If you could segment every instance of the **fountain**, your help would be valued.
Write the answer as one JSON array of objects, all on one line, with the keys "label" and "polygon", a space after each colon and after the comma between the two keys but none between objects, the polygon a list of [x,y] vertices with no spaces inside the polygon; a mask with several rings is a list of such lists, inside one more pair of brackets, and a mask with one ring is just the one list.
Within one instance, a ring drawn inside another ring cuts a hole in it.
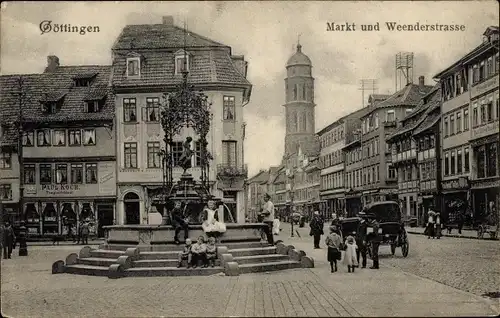
[{"label": "fountain", "polygon": [[[206,275],[221,273],[232,276],[241,273],[276,270],[300,267],[313,267],[315,262],[302,251],[298,251],[292,246],[285,246],[281,241],[274,246],[261,242],[263,223],[226,223],[226,232],[219,236],[216,267],[198,269],[177,268],[177,256],[182,246],[174,243],[174,227],[168,224],[168,214],[177,200],[182,203],[185,215],[189,220],[189,237],[194,240],[203,234],[201,214],[208,200],[214,200],[218,206],[219,219],[222,220],[226,208],[221,199],[214,198],[210,193],[209,164],[213,158],[207,149],[208,143],[206,137],[210,128],[211,115],[206,96],[187,83],[187,72],[183,72],[183,81],[176,91],[164,94],[164,100],[161,113],[161,123],[164,133],[165,148],[161,152],[163,167],[163,184],[160,199],[164,216],[162,224],[146,225],[116,225],[104,227],[107,232],[106,243],[100,245],[98,249],[87,246],[82,248],[79,254],[73,253],[68,256],[65,261],[59,260],[53,264],[52,273],[70,273],[107,276],[111,278],[126,276],[161,276]],[[201,146],[200,158],[201,164],[201,173],[200,180],[196,180],[188,171],[191,167],[191,159],[193,152],[190,147],[192,136],[185,139],[182,156],[174,163],[171,148],[174,136],[179,135],[183,127],[192,127]],[[173,165],[181,166],[183,172],[179,179],[174,183]]]}]

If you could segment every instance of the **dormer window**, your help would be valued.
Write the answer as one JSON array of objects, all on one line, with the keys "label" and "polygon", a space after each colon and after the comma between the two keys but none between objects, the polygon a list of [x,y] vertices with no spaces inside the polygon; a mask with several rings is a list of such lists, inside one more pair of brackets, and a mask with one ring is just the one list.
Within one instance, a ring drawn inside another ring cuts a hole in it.
[{"label": "dormer window", "polygon": [[57,109],[57,103],[55,102],[48,102],[46,103],[42,103],[42,112],[48,114],[52,114],[56,113]]},{"label": "dormer window", "polygon": [[189,54],[183,50],[179,50],[179,51],[175,53],[175,73],[176,75],[180,75],[184,72],[189,72]]},{"label": "dormer window", "polygon": [[75,87],[90,87],[94,79],[97,75],[99,73],[93,72],[91,73],[85,73],[79,74],[73,77],[73,79]]},{"label": "dormer window", "polygon": [[77,79],[79,80],[75,80],[75,86],[78,87],[86,87],[90,86],[91,80],[87,79]]},{"label": "dormer window", "polygon": [[139,77],[140,75],[140,58],[138,57],[134,57],[132,58],[127,58],[127,77]]},{"label": "dormer window", "polygon": [[89,100],[91,101],[86,101],[84,107],[84,111],[88,113],[96,113],[100,112],[104,104],[104,101],[102,100]]}]

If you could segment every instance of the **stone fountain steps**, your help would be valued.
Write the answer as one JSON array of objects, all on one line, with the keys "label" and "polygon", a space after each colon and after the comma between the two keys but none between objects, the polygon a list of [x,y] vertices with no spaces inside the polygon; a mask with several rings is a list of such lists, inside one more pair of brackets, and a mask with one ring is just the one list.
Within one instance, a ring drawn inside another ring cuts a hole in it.
[{"label": "stone fountain steps", "polygon": [[188,269],[184,267],[180,268],[172,267],[153,267],[149,268],[143,267],[136,267],[130,268],[124,271],[124,276],[133,277],[144,277],[167,276],[206,276],[218,274],[224,272],[224,268],[218,266],[216,267],[200,268],[200,267]]},{"label": "stone fountain steps", "polygon": [[[141,260],[133,261],[132,266],[135,268],[144,268],[165,267],[177,267],[178,261],[177,259],[157,259],[153,260]],[[219,266],[221,261],[217,260],[216,259],[215,265]],[[185,266],[185,262],[184,261],[183,266]]]},{"label": "stone fountain steps", "polygon": [[[178,244],[180,245],[172,244],[164,244],[144,245],[122,244],[107,244],[102,247],[102,249],[111,250],[124,251],[128,248],[138,248],[140,252],[151,252],[173,251],[180,251],[184,248],[184,244]],[[259,241],[252,242],[231,242],[221,243],[217,245],[229,247],[227,249],[250,248],[264,247],[268,245]]]},{"label": "stone fountain steps", "polygon": [[231,249],[230,248],[228,252],[234,256],[232,257],[239,257],[248,256],[261,255],[276,254],[276,247],[274,246],[262,246],[264,247],[245,248],[241,248]]},{"label": "stone fountain steps", "polygon": [[110,265],[115,264],[117,263],[117,259],[113,258],[106,258],[92,257],[89,257],[85,258],[78,258],[77,263],[80,264],[94,266],[103,266],[109,268]]},{"label": "stone fountain steps", "polygon": [[98,249],[96,250],[91,250],[90,253],[91,257],[102,258],[113,258],[117,259],[120,255],[121,256],[125,255],[125,251],[113,250]]},{"label": "stone fountain steps", "polygon": [[97,266],[82,264],[75,264],[71,265],[66,265],[65,269],[65,273],[84,275],[97,276],[108,276],[109,271],[109,267],[107,266]]},{"label": "stone fountain steps", "polygon": [[238,263],[241,267],[242,264],[251,264],[268,263],[280,261],[289,260],[289,258],[287,255],[277,254],[265,254],[263,255],[258,255],[246,256],[234,257],[234,261]]},{"label": "stone fountain steps", "polygon": [[289,269],[300,268],[301,266],[300,262],[295,261],[291,260],[282,260],[280,261],[275,261],[264,263],[239,264],[239,268],[240,274],[251,273],[264,272],[284,270]]}]

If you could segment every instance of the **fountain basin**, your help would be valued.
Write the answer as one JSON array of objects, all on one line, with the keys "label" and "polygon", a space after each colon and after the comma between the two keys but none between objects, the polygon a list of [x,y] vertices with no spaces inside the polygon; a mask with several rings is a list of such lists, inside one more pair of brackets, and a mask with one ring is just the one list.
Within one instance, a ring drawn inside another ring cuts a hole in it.
[{"label": "fountain basin", "polygon": [[[173,243],[175,230],[173,226],[169,225],[114,225],[103,227],[107,232],[107,243],[124,244],[166,244]],[[220,242],[244,242],[261,241],[261,230],[268,225],[261,223],[252,223],[236,224],[228,223],[226,226],[226,232],[220,236]],[[206,236],[200,224],[189,225],[189,237],[193,240],[200,236]],[[182,230],[179,235],[179,240],[183,243],[184,234]]]}]

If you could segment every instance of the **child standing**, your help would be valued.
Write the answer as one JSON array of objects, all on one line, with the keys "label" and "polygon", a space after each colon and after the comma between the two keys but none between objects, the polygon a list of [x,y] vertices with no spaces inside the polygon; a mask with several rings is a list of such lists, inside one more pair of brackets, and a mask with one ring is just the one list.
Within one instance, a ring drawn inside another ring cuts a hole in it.
[{"label": "child standing", "polygon": [[191,251],[192,247],[192,243],[191,239],[187,238],[185,241],[185,245],[182,251],[180,253],[179,251],[178,260],[178,266],[176,267],[180,268],[182,266],[182,262],[183,260],[187,260],[187,268],[189,268],[191,267],[192,259],[192,255]]},{"label": "child standing", "polygon": [[206,264],[206,251],[207,253],[206,245],[204,241],[204,237],[203,236],[199,236],[197,243],[193,244],[191,248],[192,260],[193,269],[194,268],[196,268],[201,261],[201,264]]},{"label": "child standing", "polygon": [[353,236],[348,236],[345,243],[346,245],[345,255],[344,259],[344,263],[348,268],[348,272],[354,272],[356,266],[358,266],[356,251],[358,247],[357,246],[355,240]]},{"label": "child standing", "polygon": [[209,263],[211,267],[214,267],[216,258],[217,258],[217,248],[215,242],[215,238],[213,237],[209,237],[208,239],[208,243],[206,246],[206,262],[205,267],[208,267]]},{"label": "child standing", "polygon": [[328,250],[327,258],[331,268],[331,273],[336,272],[337,270],[337,261],[341,259],[341,253],[340,249],[342,241],[340,236],[337,233],[337,226],[330,226],[330,234],[326,238],[325,242],[327,246]]}]

